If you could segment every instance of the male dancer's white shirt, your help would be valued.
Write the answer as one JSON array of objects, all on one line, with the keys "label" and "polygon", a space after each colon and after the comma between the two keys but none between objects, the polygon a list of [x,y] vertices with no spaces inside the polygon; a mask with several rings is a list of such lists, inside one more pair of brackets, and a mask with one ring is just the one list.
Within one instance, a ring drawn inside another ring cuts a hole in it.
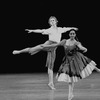
[{"label": "male dancer's white shirt", "polygon": [[66,27],[62,28],[63,27],[57,27],[57,30],[55,30],[52,28],[44,29],[44,32],[41,34],[45,34],[49,36],[49,40],[59,43],[61,39],[62,33],[66,32],[67,30],[67,28]]}]

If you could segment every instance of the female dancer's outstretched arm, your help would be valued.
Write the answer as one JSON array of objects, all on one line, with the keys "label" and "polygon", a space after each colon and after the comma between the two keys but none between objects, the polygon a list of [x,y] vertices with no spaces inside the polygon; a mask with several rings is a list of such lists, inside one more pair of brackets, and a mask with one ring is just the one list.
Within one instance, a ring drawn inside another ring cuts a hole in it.
[{"label": "female dancer's outstretched arm", "polygon": [[77,42],[77,46],[82,50],[85,52],[87,52],[87,48],[86,48],[83,46],[82,45],[80,42]]},{"label": "female dancer's outstretched arm", "polygon": [[[82,44],[78,42],[78,47],[85,52],[87,52],[87,48],[86,48],[81,45]],[[92,62],[94,63],[95,69],[97,72],[100,72],[100,69],[95,66],[97,65],[93,60]]]}]

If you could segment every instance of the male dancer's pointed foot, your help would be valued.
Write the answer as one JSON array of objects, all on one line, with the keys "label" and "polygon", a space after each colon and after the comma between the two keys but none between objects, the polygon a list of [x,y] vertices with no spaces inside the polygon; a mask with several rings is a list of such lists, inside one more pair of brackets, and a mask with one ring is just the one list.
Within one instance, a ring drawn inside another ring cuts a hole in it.
[{"label": "male dancer's pointed foot", "polygon": [[57,89],[55,88],[53,83],[49,83],[48,86],[53,90]]},{"label": "male dancer's pointed foot", "polygon": [[19,54],[20,52],[21,51],[15,50],[14,49],[13,54]]}]

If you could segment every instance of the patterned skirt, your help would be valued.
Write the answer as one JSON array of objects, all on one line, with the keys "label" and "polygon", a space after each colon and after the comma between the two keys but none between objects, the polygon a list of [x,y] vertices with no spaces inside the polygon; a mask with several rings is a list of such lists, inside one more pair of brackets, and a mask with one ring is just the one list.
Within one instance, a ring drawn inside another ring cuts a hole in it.
[{"label": "patterned skirt", "polygon": [[78,82],[78,80],[85,78],[90,75],[95,68],[96,64],[94,61],[85,56],[81,53],[80,52],[76,52],[73,56],[67,56],[69,55],[66,56],[64,61],[60,67],[56,77],[58,81],[62,81],[70,83],[68,82]]}]

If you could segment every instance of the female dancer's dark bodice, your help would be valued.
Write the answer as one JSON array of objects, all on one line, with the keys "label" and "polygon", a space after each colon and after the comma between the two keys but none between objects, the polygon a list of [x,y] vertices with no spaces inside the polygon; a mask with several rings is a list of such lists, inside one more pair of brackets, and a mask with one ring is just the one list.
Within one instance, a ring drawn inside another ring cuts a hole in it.
[{"label": "female dancer's dark bodice", "polygon": [[73,56],[79,49],[77,45],[75,44],[71,45],[73,46],[64,45],[65,53],[66,56]]}]

